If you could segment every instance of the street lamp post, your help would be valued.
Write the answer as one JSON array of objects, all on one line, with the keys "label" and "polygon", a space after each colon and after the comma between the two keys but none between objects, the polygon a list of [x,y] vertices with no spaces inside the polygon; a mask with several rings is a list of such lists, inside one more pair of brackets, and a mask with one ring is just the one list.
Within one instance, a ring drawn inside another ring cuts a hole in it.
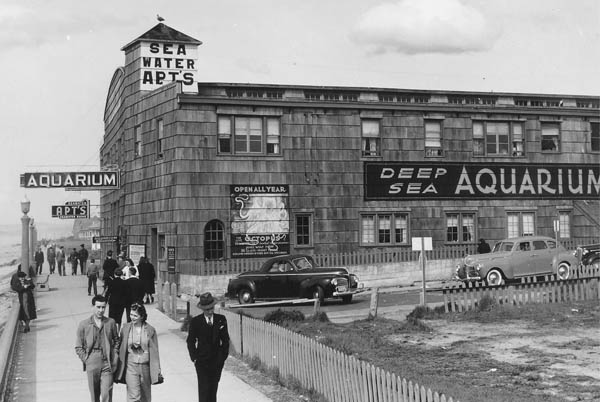
[{"label": "street lamp post", "polygon": [[35,229],[34,218],[30,218],[29,237],[29,244],[30,258],[33,264],[34,261],[36,249],[35,245],[34,232]]},{"label": "street lamp post", "polygon": [[22,224],[21,263],[21,268],[23,272],[29,272],[29,258],[30,254],[29,243],[30,242],[29,233],[30,217],[27,215],[30,210],[30,201],[25,197],[21,203],[21,210],[23,214],[22,219],[21,217]]}]

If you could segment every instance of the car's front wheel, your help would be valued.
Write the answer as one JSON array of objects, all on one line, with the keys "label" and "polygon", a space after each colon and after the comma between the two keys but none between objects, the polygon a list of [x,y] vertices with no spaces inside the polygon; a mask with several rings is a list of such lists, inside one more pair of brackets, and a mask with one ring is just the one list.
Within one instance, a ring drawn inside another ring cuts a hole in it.
[{"label": "car's front wheel", "polygon": [[561,280],[564,280],[569,279],[570,275],[570,265],[564,262],[562,262],[558,265],[557,272],[557,278]]},{"label": "car's front wheel", "polygon": [[245,288],[241,289],[238,293],[238,300],[240,304],[247,304],[254,303],[254,298],[251,291],[249,289]]},{"label": "car's front wheel", "polygon": [[312,291],[312,299],[318,299],[320,302],[321,304],[324,300],[324,292],[323,288],[319,286],[315,286]]},{"label": "car's front wheel", "polygon": [[497,269],[492,269],[487,273],[486,278],[486,282],[488,286],[496,286],[503,285],[504,283],[504,279],[501,272]]}]

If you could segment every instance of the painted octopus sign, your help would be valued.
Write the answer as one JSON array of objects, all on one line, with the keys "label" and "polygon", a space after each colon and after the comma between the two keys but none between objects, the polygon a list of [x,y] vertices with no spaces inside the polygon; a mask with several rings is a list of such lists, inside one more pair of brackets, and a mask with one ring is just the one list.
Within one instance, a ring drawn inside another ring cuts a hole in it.
[{"label": "painted octopus sign", "polygon": [[287,185],[232,185],[230,190],[231,196],[231,258],[267,257],[285,254],[289,253],[290,230],[290,224],[288,208],[288,199],[289,189]]}]

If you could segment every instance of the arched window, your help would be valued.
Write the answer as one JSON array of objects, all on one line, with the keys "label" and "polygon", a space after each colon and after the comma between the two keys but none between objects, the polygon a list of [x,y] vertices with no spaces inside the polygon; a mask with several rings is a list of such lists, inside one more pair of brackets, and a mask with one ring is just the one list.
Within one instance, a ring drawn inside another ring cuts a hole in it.
[{"label": "arched window", "polygon": [[204,234],[204,251],[206,260],[216,260],[223,259],[225,253],[224,230],[223,224],[218,220],[212,220],[206,224]]}]

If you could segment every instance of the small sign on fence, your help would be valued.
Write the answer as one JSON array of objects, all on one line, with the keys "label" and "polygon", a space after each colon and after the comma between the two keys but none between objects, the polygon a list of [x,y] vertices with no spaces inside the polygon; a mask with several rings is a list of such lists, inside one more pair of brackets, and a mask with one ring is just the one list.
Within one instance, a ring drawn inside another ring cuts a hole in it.
[{"label": "small sign on fence", "polygon": [[167,249],[167,271],[170,273],[175,273],[176,263],[176,248],[173,246],[168,246]]}]

